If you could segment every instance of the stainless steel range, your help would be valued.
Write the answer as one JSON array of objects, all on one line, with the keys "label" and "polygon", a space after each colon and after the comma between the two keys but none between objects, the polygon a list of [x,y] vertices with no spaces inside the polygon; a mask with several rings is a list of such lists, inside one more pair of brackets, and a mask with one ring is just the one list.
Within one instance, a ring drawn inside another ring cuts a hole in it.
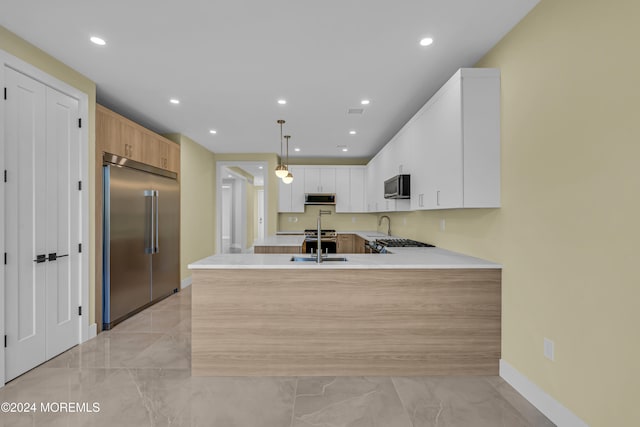
[{"label": "stainless steel range", "polygon": [[400,247],[434,247],[434,245],[413,240],[409,239],[399,238],[386,238],[384,239],[378,239],[369,242],[369,247],[372,253],[387,253],[387,248]]},{"label": "stainless steel range", "polygon": [[[324,253],[337,253],[337,233],[335,229],[321,229],[321,248]],[[318,233],[316,229],[304,229],[306,253],[313,253],[317,252],[317,247]]]}]

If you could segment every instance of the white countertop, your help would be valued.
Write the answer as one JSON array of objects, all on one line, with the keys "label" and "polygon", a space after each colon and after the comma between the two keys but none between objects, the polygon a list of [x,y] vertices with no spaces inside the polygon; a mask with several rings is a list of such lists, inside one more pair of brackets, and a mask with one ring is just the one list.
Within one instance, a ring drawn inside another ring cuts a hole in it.
[{"label": "white countertop", "polygon": [[278,235],[270,236],[260,240],[254,242],[253,246],[302,246],[305,239],[305,235],[301,234],[299,235]]},{"label": "white countertop", "polygon": [[[390,237],[384,233],[379,232],[375,231],[337,231],[337,234],[354,234],[368,241],[373,240],[379,238]],[[276,236],[304,235],[304,231],[280,231],[276,233]]]},{"label": "white countertop", "polygon": [[320,264],[313,262],[291,262],[292,254],[225,254],[211,256],[188,265],[189,269],[346,269],[463,269],[467,268],[484,269],[501,269],[502,265],[477,258],[438,248],[392,248],[393,253],[381,254],[331,254],[336,257],[341,256],[348,258],[346,262],[328,262]]}]

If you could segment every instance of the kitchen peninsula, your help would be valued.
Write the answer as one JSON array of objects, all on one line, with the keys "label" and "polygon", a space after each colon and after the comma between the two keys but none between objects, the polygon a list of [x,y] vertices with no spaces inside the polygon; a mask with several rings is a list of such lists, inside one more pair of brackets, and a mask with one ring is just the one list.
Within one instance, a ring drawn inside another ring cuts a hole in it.
[{"label": "kitchen peninsula", "polygon": [[501,265],[437,248],[394,248],[394,253],[382,255],[368,254],[347,254],[347,261],[317,264],[312,262],[291,262],[292,254],[232,254],[211,256],[191,264],[192,275],[192,375],[200,376],[436,375],[497,375],[501,346]]}]

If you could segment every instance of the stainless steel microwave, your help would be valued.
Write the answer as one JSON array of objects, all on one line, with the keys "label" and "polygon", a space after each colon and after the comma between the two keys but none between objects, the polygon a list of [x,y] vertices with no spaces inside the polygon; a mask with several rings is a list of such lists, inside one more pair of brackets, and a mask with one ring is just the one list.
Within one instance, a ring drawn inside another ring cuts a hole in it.
[{"label": "stainless steel microwave", "polygon": [[314,194],[307,193],[305,196],[305,205],[336,205],[335,194]]},{"label": "stainless steel microwave", "polygon": [[410,175],[405,174],[403,175],[398,175],[385,181],[384,184],[384,198],[391,199],[410,199]]}]

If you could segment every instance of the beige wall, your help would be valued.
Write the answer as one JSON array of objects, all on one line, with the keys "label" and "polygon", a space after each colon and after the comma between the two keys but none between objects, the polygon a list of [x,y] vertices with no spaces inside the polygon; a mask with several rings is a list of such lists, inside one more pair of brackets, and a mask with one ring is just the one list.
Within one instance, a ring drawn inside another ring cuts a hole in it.
[{"label": "beige wall", "polygon": [[[331,215],[322,216],[322,228],[335,229],[339,231],[369,231],[376,230],[377,224],[377,217],[375,214],[347,213],[335,213],[335,207],[331,206],[307,206],[304,213],[282,213],[278,214],[278,231],[301,231],[305,229],[315,229],[317,226],[317,216],[320,209],[332,211]],[[290,222],[288,218],[297,219],[297,222]],[[386,221],[382,228],[386,233]]]},{"label": "beige wall", "polygon": [[[89,183],[88,187],[89,201],[89,238],[88,247],[93,249],[95,242],[95,199],[96,195],[95,188],[95,120],[96,86],[91,80],[34,46],[25,41],[0,25],[0,49],[5,51],[56,78],[74,87],[88,95],[88,135],[89,139],[88,162]],[[95,321],[95,270],[96,266],[94,257],[89,256],[89,321],[92,325]]]},{"label": "beige wall", "polygon": [[[640,379],[640,309],[640,283],[638,271],[640,231],[640,108],[640,57],[638,53],[640,1],[544,0],[477,65],[502,69],[502,208],[498,210],[471,210],[393,214],[393,227],[403,235],[433,242],[437,245],[503,263],[503,358],[591,426],[640,426],[637,398]],[[552,362],[543,357],[543,336],[554,340],[556,360]],[[446,232],[438,231],[439,219],[446,218]],[[398,226],[404,217],[408,226]]]},{"label": "beige wall", "polygon": [[194,141],[183,135],[166,135],[171,139],[180,143],[180,162],[181,220],[180,237],[181,253],[180,257],[181,275],[181,281],[192,275],[187,267],[188,264],[210,255],[214,253],[215,231],[215,160],[215,155]]}]

